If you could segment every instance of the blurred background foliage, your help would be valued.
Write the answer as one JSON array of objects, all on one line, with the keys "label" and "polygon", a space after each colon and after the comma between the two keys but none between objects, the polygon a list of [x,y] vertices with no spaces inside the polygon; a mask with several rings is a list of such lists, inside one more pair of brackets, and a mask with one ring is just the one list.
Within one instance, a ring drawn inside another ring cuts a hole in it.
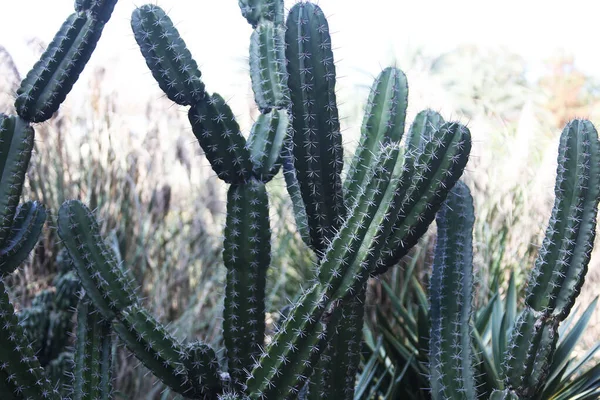
[{"label": "blurred background foliage", "polygon": [[[102,229],[123,262],[128,266],[145,296],[146,306],[180,338],[202,338],[211,344],[220,341],[220,320],[225,271],[221,259],[221,233],[225,217],[224,186],[215,176],[187,124],[185,113],[166,99],[148,95],[132,104],[127,87],[112,87],[104,84],[112,66],[97,66],[77,84],[79,95],[70,97],[52,120],[36,127],[36,145],[24,198],[41,201],[54,213],[65,199],[78,198],[91,206],[102,221]],[[456,119],[467,124],[473,134],[474,146],[465,179],[473,191],[477,219],[474,233],[475,265],[478,283],[476,302],[481,308],[496,294],[504,295],[512,273],[517,292],[523,289],[524,279],[534,260],[551,206],[558,136],[566,121],[581,116],[600,124],[600,84],[576,68],[573,56],[559,52],[548,58],[541,79],[527,80],[527,66],[522,58],[506,49],[464,45],[444,54],[431,55],[418,48],[394,55],[397,65],[407,72],[410,88],[408,123],[419,110],[430,107],[441,112],[446,119]],[[269,184],[274,255],[269,282],[269,327],[276,323],[280,311],[310,278],[314,261],[296,232],[290,203],[281,174]],[[380,280],[370,282],[366,336],[374,349],[378,341],[387,342],[402,329],[395,315],[398,297],[418,305],[426,290],[435,227],[406,260]],[[11,280],[12,295],[23,308],[37,293],[49,287],[57,272],[56,258],[60,245],[54,226],[49,222],[36,252]],[[357,140],[371,76],[365,73],[364,82],[343,82],[340,88],[346,155],[349,159]],[[162,387],[124,352],[119,354],[116,388],[128,399],[161,399]],[[0,112],[12,112],[13,97],[21,77],[10,53],[0,46]],[[580,301],[582,311],[594,299],[600,279],[600,257],[594,254]],[[581,343],[582,352],[600,337],[600,313],[594,313]],[[245,120],[251,120],[258,114],[249,100],[247,107],[233,110]],[[35,57],[46,45],[37,38],[28,45]],[[246,97],[251,101],[251,89],[248,81]]]}]

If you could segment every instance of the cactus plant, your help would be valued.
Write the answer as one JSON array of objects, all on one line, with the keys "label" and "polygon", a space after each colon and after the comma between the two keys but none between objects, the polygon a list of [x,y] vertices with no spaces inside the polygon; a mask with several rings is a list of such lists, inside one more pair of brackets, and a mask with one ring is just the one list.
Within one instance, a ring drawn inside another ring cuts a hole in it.
[{"label": "cactus plant", "polygon": [[[438,213],[439,236],[431,286],[431,329],[422,329],[414,340],[420,346],[422,336],[429,336],[429,372],[433,398],[477,398],[478,387],[472,351],[472,262],[471,235],[474,216],[467,187],[457,183],[468,161],[471,144],[469,129],[457,122],[445,122],[440,115],[428,109],[417,116],[403,144],[408,88],[405,75],[398,68],[386,68],[374,82],[363,123],[362,137],[345,181],[342,176],[343,154],[335,90],[335,66],[327,21],[320,7],[307,1],[293,5],[284,23],[283,0],[239,0],[242,14],[253,27],[250,49],[250,71],[256,103],[261,113],[246,140],[226,101],[217,93],[208,93],[198,66],[167,14],[157,5],[144,5],[133,11],[131,25],[138,45],[155,80],[172,101],[187,108],[193,132],[217,176],[229,185],[223,259],[227,272],[224,308],[224,360],[204,342],[182,343],[143,307],[127,271],[101,236],[94,214],[81,201],[65,201],[58,213],[58,230],[86,296],[79,306],[71,398],[111,398],[111,331],[169,389],[189,399],[219,399],[354,398],[367,280],[388,270],[415,245]],[[547,241],[532,279],[525,309],[514,326],[502,373],[506,384],[498,384],[490,398],[530,398],[543,384],[556,343],[558,323],[566,317],[581,286],[591,247],[598,196],[598,137],[589,121],[574,121],[563,133],[556,208]],[[26,78],[16,99],[20,117],[36,122],[49,117],[64,98],[89,57],[116,1],[76,1],[76,13],[69,18],[40,62]],[[268,184],[283,166],[299,229],[318,260],[313,278],[291,304],[269,344],[265,343],[265,288],[271,257]],[[6,292],[0,300],[1,341],[18,344],[5,355],[0,373],[16,375],[0,383],[13,398],[56,398],[58,394],[22,337]],[[32,205],[14,216],[19,196],[12,198],[6,220],[22,226],[35,219]],[[20,119],[12,119],[12,132],[23,135],[31,129]],[[29,156],[6,150],[13,163],[26,164]],[[9,239],[28,235],[7,226],[0,233]],[[50,298],[43,294],[37,308]],[[27,253],[27,239],[19,254]],[[48,70],[58,78],[48,81]]]},{"label": "cactus plant", "polygon": [[[501,302],[498,292],[482,310],[472,312],[471,295],[473,283],[472,270],[472,253],[473,205],[466,185],[456,184],[437,217],[438,234],[431,278],[429,315],[417,314],[399,299],[395,300],[399,317],[406,322],[401,335],[388,350],[398,354],[398,367],[402,367],[408,376],[417,378],[421,374],[428,374],[432,399],[474,399],[488,396],[492,399],[596,398],[600,392],[600,381],[592,377],[599,365],[593,366],[588,373],[574,379],[575,372],[594,356],[597,347],[579,361],[568,356],[588,322],[596,301],[587,309],[575,324],[571,318],[570,331],[559,324],[567,317],[583,283],[594,239],[597,208],[600,197],[600,171],[599,167],[600,144],[596,130],[588,120],[572,120],[564,129],[560,138],[554,207],[536,264],[530,276],[523,310],[517,313],[517,292],[514,279],[510,280],[505,302]],[[420,341],[423,323],[428,326],[430,341],[426,347]],[[415,391],[407,385],[396,394]],[[428,368],[423,370],[419,360],[428,360]],[[386,327],[386,336],[392,336],[391,330]],[[403,337],[410,344],[402,345]],[[422,289],[415,283],[416,292]]]}]

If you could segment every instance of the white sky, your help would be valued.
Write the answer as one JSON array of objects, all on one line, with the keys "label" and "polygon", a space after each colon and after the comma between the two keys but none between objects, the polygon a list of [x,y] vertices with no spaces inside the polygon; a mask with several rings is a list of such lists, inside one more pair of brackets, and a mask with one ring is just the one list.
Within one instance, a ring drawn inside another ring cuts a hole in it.
[{"label": "white sky", "polygon": [[[598,21],[600,17],[600,0],[341,0],[318,0],[328,17],[339,73],[354,82],[374,76],[393,59],[393,53],[402,54],[408,46],[423,46],[428,53],[448,51],[462,43],[503,45],[524,56],[535,73],[542,61],[557,49],[564,49],[575,55],[577,65],[587,73],[600,78],[600,49],[598,45]],[[150,0],[168,11],[201,68],[209,91],[221,91],[226,95],[247,84],[246,79],[248,44],[251,28],[241,16],[236,0]],[[34,61],[30,51],[24,50],[26,39],[38,36],[48,43],[65,18],[72,12],[74,0],[0,0],[0,41],[13,55],[21,72],[25,73]],[[133,9],[145,1],[120,0],[91,62],[110,66],[115,74],[113,84],[130,88],[133,92],[152,85],[150,76],[130,31],[129,17]],[[286,1],[287,8],[294,4],[296,0]]]}]

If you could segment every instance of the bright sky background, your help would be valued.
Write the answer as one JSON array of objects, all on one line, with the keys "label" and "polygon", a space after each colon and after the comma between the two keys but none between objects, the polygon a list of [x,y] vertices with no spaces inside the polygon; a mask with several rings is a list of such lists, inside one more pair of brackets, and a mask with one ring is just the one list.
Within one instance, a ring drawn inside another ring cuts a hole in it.
[{"label": "bright sky background", "polygon": [[[600,78],[600,49],[598,45],[600,8],[600,0],[331,0],[318,0],[329,20],[339,75],[344,76],[352,82],[367,81],[393,60],[393,55],[405,52],[407,47],[423,46],[428,53],[445,52],[462,43],[503,45],[520,54],[527,60],[534,75],[544,59],[557,49],[564,49],[576,56],[576,64],[585,72]],[[151,0],[168,11],[201,68],[209,90],[230,94],[246,83],[248,43],[251,28],[241,16],[236,0]],[[25,73],[35,60],[29,50],[24,50],[26,40],[38,36],[48,43],[64,19],[72,12],[74,0],[0,0],[0,43],[11,52],[21,72]],[[129,17],[133,9],[144,1],[120,0],[91,61],[111,67],[112,84],[130,89],[133,93],[144,88],[155,88],[130,31]],[[294,4],[296,0],[286,1],[287,8]]]}]

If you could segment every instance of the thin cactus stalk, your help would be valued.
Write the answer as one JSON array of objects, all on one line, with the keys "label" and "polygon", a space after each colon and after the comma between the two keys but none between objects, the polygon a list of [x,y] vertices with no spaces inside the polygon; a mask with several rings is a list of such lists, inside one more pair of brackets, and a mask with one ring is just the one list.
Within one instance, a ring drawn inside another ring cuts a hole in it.
[{"label": "thin cactus stalk", "polygon": [[306,213],[311,240],[311,246],[319,255],[324,252],[333,236],[343,222],[345,213],[341,175],[343,164],[343,152],[335,90],[335,69],[328,24],[322,11],[316,4],[300,2],[293,6],[287,19],[286,44],[287,69],[291,103],[291,131],[293,146],[294,167]]},{"label": "thin cactus stalk", "polygon": [[544,240],[533,270],[529,278],[524,310],[518,318],[511,334],[503,365],[506,385],[522,398],[530,398],[537,392],[546,379],[558,338],[558,326],[568,315],[583,284],[595,238],[596,218],[600,193],[600,144],[596,130],[590,122],[585,120],[573,120],[564,128],[560,140],[554,205]]},{"label": "thin cactus stalk", "polygon": [[70,91],[89,60],[100,38],[105,25],[109,19],[117,0],[76,0],[75,5],[75,12],[67,18],[42,56],[26,76],[17,92],[17,98],[15,104],[19,116],[28,122],[42,122],[48,120],[55,113]]},{"label": "thin cactus stalk", "polygon": [[98,311],[94,310],[93,306],[82,300],[77,310],[77,341],[74,362],[72,392],[71,396],[73,400],[84,400],[88,399],[107,400],[111,399],[113,391],[112,384],[112,360],[111,356],[112,342],[111,326]]},{"label": "thin cactus stalk", "polygon": [[472,400],[477,399],[477,392],[475,383],[474,360],[471,343],[471,323],[473,288],[473,254],[472,237],[474,218],[473,200],[467,186],[459,181],[451,191],[436,218],[437,229],[437,240],[430,287],[430,317],[431,323],[429,353],[429,370],[432,399],[437,400],[461,399]]}]

